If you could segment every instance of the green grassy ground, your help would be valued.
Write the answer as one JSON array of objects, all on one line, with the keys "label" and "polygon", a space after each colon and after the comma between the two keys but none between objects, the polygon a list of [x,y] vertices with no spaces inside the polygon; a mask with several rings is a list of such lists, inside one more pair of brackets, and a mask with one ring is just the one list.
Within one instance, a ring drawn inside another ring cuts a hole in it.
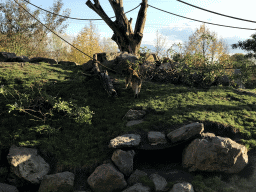
[{"label": "green grassy ground", "polygon": [[[110,156],[107,146],[110,140],[131,130],[139,128],[148,131],[153,127],[163,124],[170,126],[190,121],[208,121],[220,123],[227,126],[232,126],[235,132],[241,132],[244,138],[243,143],[250,149],[256,149],[256,97],[237,93],[232,87],[219,86],[208,89],[199,89],[178,85],[143,82],[142,88],[139,99],[134,99],[132,89],[124,90],[124,77],[114,76],[119,78],[121,94],[116,98],[109,98],[98,79],[83,75],[79,68],[48,64],[44,63],[36,64],[26,63],[23,68],[17,63],[0,63],[0,144],[1,148],[7,148],[13,144],[21,146],[38,146],[56,155],[58,169],[88,166],[97,162],[101,162]],[[142,124],[129,127],[124,126],[128,122],[121,120],[128,110],[137,107],[155,111],[146,116]],[[248,90],[255,93],[256,89],[252,89]]]}]

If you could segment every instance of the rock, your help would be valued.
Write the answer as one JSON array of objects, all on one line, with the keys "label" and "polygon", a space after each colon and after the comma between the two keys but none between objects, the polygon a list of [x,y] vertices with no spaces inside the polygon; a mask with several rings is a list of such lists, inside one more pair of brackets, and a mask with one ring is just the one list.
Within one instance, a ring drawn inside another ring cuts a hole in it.
[{"label": "rock", "polygon": [[127,182],[129,185],[133,185],[137,183],[138,182],[140,177],[146,176],[148,175],[144,172],[137,169],[130,175],[130,176],[127,181]]},{"label": "rock", "polygon": [[136,184],[131,187],[130,187],[127,189],[121,192],[150,192],[150,188],[142,185],[141,183],[138,183]]},{"label": "rock", "polygon": [[136,63],[136,60],[137,62],[139,58],[138,57],[138,56],[131,54],[130,54],[126,52],[122,52],[121,54],[116,57],[116,63],[120,63],[127,60],[132,63]]},{"label": "rock", "polygon": [[113,154],[111,159],[121,172],[125,174],[123,175],[129,176],[133,171],[133,158],[135,154],[136,153],[132,150],[127,152],[120,149],[117,149]]},{"label": "rock", "polygon": [[149,178],[153,181],[155,185],[155,189],[156,191],[163,190],[167,185],[167,181],[165,180],[166,179],[157,174],[151,174]]},{"label": "rock", "polygon": [[189,145],[185,150],[182,164],[184,168],[189,168],[189,171],[194,171],[198,170],[203,171],[215,171],[227,173],[237,173],[241,171],[248,163],[247,148],[243,145],[237,143],[229,138],[220,137],[216,136],[202,139],[196,139],[191,143]]},{"label": "rock", "polygon": [[150,62],[154,62],[159,61],[159,59],[157,55],[155,54],[157,53],[142,53],[141,52],[140,57],[144,57],[145,59],[145,61]]},{"label": "rock", "polygon": [[193,186],[189,183],[185,182],[181,183],[174,184],[174,185],[171,191],[169,192],[194,192]]},{"label": "rock", "polygon": [[68,66],[76,66],[78,65],[74,62],[66,61],[62,61],[58,62],[58,64]]},{"label": "rock", "polygon": [[51,192],[64,191],[72,191],[73,189],[74,182],[74,178],[75,178],[73,173],[69,172],[64,172],[60,173],[49,175],[44,176],[39,189],[38,192],[53,191]]},{"label": "rock", "polygon": [[[180,144],[179,142],[171,143],[167,137],[168,133],[154,131],[150,131],[145,134],[125,134],[110,140],[109,147],[115,149],[110,159],[103,161],[103,164],[95,168],[87,179],[87,181],[92,191],[141,191],[150,192],[152,189],[151,185],[145,183],[140,180],[141,177],[146,176],[154,186],[156,191],[164,191],[169,190],[167,186],[167,182],[164,177],[156,173],[148,175],[143,171],[137,169],[133,172],[134,164],[134,156],[140,152],[142,143],[146,139],[151,149],[157,150],[159,145],[168,145],[168,148]],[[244,146],[237,143],[228,138],[220,137],[210,133],[201,133],[203,129],[203,125],[199,123],[193,123],[178,129],[178,132],[183,133],[184,129],[187,136],[179,135],[181,140],[185,139],[189,139],[195,135],[200,133],[202,139],[196,139],[190,143],[183,153],[182,165],[190,171],[198,170],[203,171],[222,171],[226,173],[236,173],[242,170],[248,162],[247,150]],[[7,157],[10,168],[4,167],[7,172],[8,177],[5,184],[0,184],[0,189],[4,189],[16,192],[16,187],[20,187],[24,182],[37,185],[39,186],[39,192],[48,191],[72,191],[75,177],[73,173],[69,172],[64,172],[48,175],[49,170],[49,166],[41,157],[37,155],[37,150],[32,148],[11,146],[8,155],[8,149],[5,153]],[[188,183],[180,183],[173,186],[172,191],[193,191],[193,187]],[[43,157],[46,152],[41,150]],[[2,151],[0,150],[1,159],[3,156]],[[170,170],[169,174],[175,171],[176,170]],[[1,172],[3,176],[7,174]],[[169,158],[168,154],[165,158]],[[157,156],[155,159],[160,158]]]},{"label": "rock", "polygon": [[0,183],[0,192],[19,192],[17,188],[14,186],[2,183]]},{"label": "rock", "polygon": [[131,147],[138,146],[140,142],[141,137],[139,136],[141,135],[135,134],[126,134],[119,136],[113,139],[112,138],[108,147],[111,148],[127,147]]},{"label": "rock", "polygon": [[32,63],[37,63],[42,62],[52,64],[57,64],[56,60],[42,57],[33,57],[35,58],[31,58],[29,62]]},{"label": "rock", "polygon": [[39,184],[44,176],[48,173],[50,169],[49,165],[45,162],[43,158],[37,154],[37,150],[32,148],[18,147],[14,145],[12,145],[9,151],[9,153],[7,157],[8,163],[10,164],[12,172],[19,178],[21,178],[34,184]]},{"label": "rock", "polygon": [[16,56],[18,57],[14,57],[6,59],[5,63],[6,62],[29,62],[29,59],[28,58],[24,56],[20,57]]},{"label": "rock", "polygon": [[171,132],[167,135],[168,139],[170,139],[172,142],[173,143],[184,140],[188,140],[188,139],[193,137],[197,135],[202,133],[204,131],[204,127],[202,123],[201,123],[195,122],[197,123],[192,123],[188,125],[182,127]]},{"label": "rock", "polygon": [[118,56],[117,56],[115,60],[113,65],[113,69],[119,73],[124,73],[122,72],[128,69],[128,64],[131,63],[135,63],[137,62],[139,58],[136,56],[132,54],[128,54],[127,52],[123,52]]},{"label": "rock", "polygon": [[143,118],[145,116],[146,112],[143,110],[134,110],[130,109],[125,115],[123,118],[123,119],[130,120],[139,120]]},{"label": "rock", "polygon": [[174,69],[173,68],[173,65],[170,63],[162,63],[159,67],[159,69],[170,70]]},{"label": "rock", "polygon": [[150,143],[151,143],[151,145],[163,144],[167,143],[166,138],[165,140],[165,135],[162,133],[154,131],[150,131],[148,134],[148,138]]},{"label": "rock", "polygon": [[114,66],[116,62],[116,58],[121,54],[123,53],[121,52],[113,52],[107,53],[103,52],[105,53],[97,53],[97,60],[101,62],[102,65],[99,65],[100,70],[105,70],[107,69],[102,66],[103,65],[107,67],[112,68],[114,67],[112,66]]},{"label": "rock", "polygon": [[15,53],[1,52],[0,53],[0,62],[5,62],[9,59],[17,57],[16,56],[16,54]]},{"label": "rock", "polygon": [[94,67],[93,62],[94,61],[90,60],[88,62],[81,65],[82,66],[82,70],[85,71],[91,71],[93,68]]},{"label": "rock", "polygon": [[23,60],[23,62],[29,62],[30,61],[28,57],[24,56],[21,56],[21,57]]},{"label": "rock", "polygon": [[93,190],[93,191],[102,192],[110,192],[124,189],[127,185],[127,184],[124,178],[124,175],[120,172],[114,167],[110,164],[104,164],[102,165],[97,167],[93,173],[88,177],[87,181],[90,186]]},{"label": "rock", "polygon": [[126,125],[127,127],[139,124],[143,122],[143,120],[130,120],[132,121],[128,121]]}]

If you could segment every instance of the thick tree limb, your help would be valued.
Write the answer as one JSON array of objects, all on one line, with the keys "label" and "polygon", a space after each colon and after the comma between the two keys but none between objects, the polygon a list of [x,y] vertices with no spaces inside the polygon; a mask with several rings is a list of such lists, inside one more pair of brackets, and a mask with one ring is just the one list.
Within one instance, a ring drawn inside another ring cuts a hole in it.
[{"label": "thick tree limb", "polygon": [[139,11],[135,27],[135,32],[133,32],[131,24],[132,23],[132,19],[131,17],[129,21],[124,13],[123,4],[123,0],[108,0],[111,5],[115,13],[116,19],[114,22],[108,17],[100,5],[98,0],[94,0],[95,4],[91,3],[91,1],[89,0],[86,3],[86,5],[97,13],[106,23],[113,31],[114,33],[111,39],[115,41],[122,52],[126,51],[130,53],[137,54],[138,50],[139,50],[143,35],[146,19],[146,15],[148,4],[147,6],[148,0],[142,0],[140,11]]}]

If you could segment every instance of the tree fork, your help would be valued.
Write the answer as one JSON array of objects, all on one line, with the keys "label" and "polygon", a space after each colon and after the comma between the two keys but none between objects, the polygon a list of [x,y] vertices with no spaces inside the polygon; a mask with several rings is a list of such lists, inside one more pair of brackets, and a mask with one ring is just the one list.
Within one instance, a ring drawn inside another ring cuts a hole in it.
[{"label": "tree fork", "polygon": [[143,33],[146,21],[147,10],[148,4],[148,0],[142,0],[141,7],[138,14],[134,32],[133,32],[131,24],[132,23],[132,19],[131,17],[129,21],[124,13],[123,6],[123,0],[109,0],[110,3],[115,13],[116,19],[114,22],[109,18],[102,8],[98,0],[93,0],[94,4],[89,0],[86,3],[86,5],[97,13],[113,31],[114,33],[111,39],[116,42],[121,52],[126,52],[131,53],[136,55],[137,54],[140,47],[143,36]]}]

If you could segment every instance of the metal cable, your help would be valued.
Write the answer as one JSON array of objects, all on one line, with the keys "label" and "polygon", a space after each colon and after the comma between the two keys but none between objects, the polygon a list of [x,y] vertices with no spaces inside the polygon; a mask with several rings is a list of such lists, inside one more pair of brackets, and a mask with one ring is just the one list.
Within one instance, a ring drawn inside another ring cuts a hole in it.
[{"label": "metal cable", "polygon": [[[22,0],[32,5],[33,6],[37,7],[38,8],[51,14],[52,14],[62,17],[70,19],[79,20],[104,20],[102,19],[88,19],[74,18],[61,15],[51,12],[35,5],[31,3],[26,0]],[[138,5],[138,6],[124,13],[128,13],[134,10],[140,6],[141,4]],[[109,18],[115,18],[115,16],[111,17]]]},{"label": "metal cable", "polygon": [[249,22],[256,23],[256,21],[253,21],[239,18],[230,16],[215,12],[205,9],[204,9],[200,7],[198,7],[194,5],[188,3],[180,0],[176,0],[180,2],[196,8],[199,9],[209,12],[219,15],[227,17],[234,19],[245,21]]},{"label": "metal cable", "polygon": [[161,11],[164,12],[174,15],[180,17],[191,20],[200,22],[209,24],[214,25],[225,27],[234,28],[240,29],[251,30],[256,30],[256,29],[247,28],[243,28],[230,26],[223,25],[212,23],[207,22],[194,19],[193,19],[186,17],[175,14],[161,9],[155,7],[150,5],[147,5],[153,8]]}]

